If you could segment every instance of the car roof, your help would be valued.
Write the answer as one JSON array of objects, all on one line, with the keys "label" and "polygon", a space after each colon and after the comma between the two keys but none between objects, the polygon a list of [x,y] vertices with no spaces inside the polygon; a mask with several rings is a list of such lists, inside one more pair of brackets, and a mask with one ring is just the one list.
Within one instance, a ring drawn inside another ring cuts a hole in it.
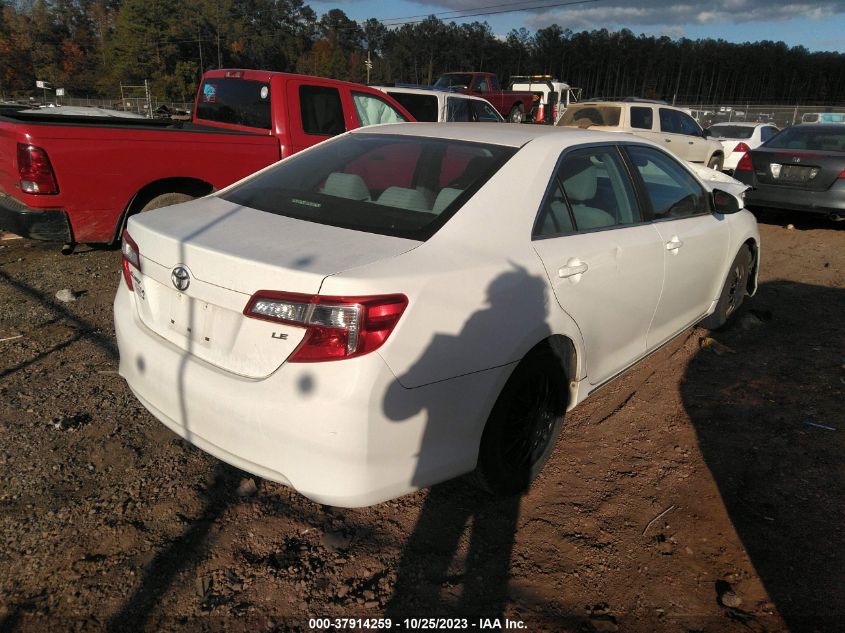
[{"label": "car roof", "polygon": [[721,121],[713,124],[709,127],[724,126],[753,127],[760,126],[772,126],[772,123],[756,122],[739,122]]},{"label": "car roof", "polygon": [[618,142],[625,140],[640,142],[641,138],[630,135],[625,135],[615,132],[603,132],[561,127],[530,125],[475,122],[471,123],[401,123],[363,127],[351,131],[352,134],[369,134],[402,135],[464,141],[515,147],[520,147],[535,139],[558,135],[565,138],[568,144],[576,144],[602,142]]}]

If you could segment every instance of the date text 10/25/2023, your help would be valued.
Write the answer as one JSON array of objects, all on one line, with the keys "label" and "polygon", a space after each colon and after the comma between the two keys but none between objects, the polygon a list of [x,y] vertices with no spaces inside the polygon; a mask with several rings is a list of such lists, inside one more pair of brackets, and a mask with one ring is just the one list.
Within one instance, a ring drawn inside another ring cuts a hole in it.
[{"label": "date text 10/25/2023", "polygon": [[309,619],[309,628],[313,630],[324,630],[332,628],[336,630],[355,630],[362,629],[391,630],[396,629],[412,631],[449,629],[456,630],[523,630],[527,628],[524,622],[520,620],[511,620],[507,618],[480,618],[476,619],[460,618],[406,618],[396,621],[389,618],[313,618]]}]

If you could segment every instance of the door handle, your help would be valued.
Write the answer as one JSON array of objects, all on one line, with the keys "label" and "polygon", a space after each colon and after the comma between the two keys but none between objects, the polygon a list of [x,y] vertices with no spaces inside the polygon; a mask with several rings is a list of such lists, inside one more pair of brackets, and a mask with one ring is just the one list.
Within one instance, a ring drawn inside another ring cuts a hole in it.
[{"label": "door handle", "polygon": [[671,143],[671,139],[665,139],[665,142],[670,143]]},{"label": "door handle", "polygon": [[695,143],[692,141],[688,141],[689,146],[690,145],[692,145]]},{"label": "door handle", "polygon": [[677,236],[673,236],[671,240],[665,243],[666,250],[677,252],[678,249],[683,246],[683,242]]},{"label": "door handle", "polygon": [[568,278],[585,273],[588,269],[588,263],[579,263],[577,264],[568,265],[559,269],[558,274],[560,278]]}]

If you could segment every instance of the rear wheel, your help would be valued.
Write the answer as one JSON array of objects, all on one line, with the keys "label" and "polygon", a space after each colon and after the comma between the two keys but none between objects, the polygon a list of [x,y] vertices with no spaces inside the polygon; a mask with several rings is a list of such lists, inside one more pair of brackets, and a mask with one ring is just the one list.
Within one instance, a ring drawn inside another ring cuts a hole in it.
[{"label": "rear wheel", "polygon": [[526,491],[550,456],[563,423],[566,406],[566,377],[556,356],[549,349],[525,357],[514,371],[499,396],[490,415],[482,437],[476,474],[481,486],[497,495],[512,496]]},{"label": "rear wheel", "polygon": [[523,105],[518,104],[514,105],[509,114],[508,120],[513,123],[522,123],[525,117]]},{"label": "rear wheel", "polygon": [[708,162],[708,167],[717,171],[721,171],[723,167],[724,161],[723,156],[717,155],[713,155]]},{"label": "rear wheel", "polygon": [[747,293],[748,282],[753,259],[750,249],[747,245],[743,245],[729,269],[727,277],[714,313],[701,322],[701,326],[710,329],[717,329],[725,325],[732,315],[738,311],[742,304]]},{"label": "rear wheel", "polygon": [[194,196],[184,193],[171,192],[157,195],[151,199],[141,208],[139,212],[143,212],[159,208],[170,206],[195,199]]}]

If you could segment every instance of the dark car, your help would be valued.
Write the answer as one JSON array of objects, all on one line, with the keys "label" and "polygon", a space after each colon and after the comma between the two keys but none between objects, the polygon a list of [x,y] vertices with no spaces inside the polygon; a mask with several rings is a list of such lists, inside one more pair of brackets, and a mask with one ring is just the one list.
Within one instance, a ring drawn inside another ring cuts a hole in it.
[{"label": "dark car", "polygon": [[737,179],[753,187],[746,194],[746,207],[767,207],[813,213],[827,216],[834,220],[845,219],[845,124],[803,124],[788,128],[756,149],[747,152],[739,162],[733,175]]}]

